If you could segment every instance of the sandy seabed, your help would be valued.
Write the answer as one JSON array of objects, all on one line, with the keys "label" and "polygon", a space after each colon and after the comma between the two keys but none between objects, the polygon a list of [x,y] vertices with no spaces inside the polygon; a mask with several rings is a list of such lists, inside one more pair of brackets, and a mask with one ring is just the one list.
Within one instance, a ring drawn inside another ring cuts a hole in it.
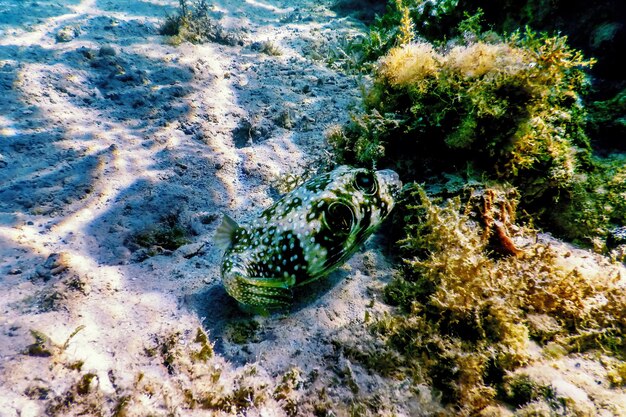
[{"label": "sandy seabed", "polygon": [[[51,415],[349,415],[361,410],[378,410],[376,415],[429,415],[438,407],[428,391],[409,387],[406,381],[386,380],[352,363],[342,355],[341,340],[363,337],[365,310],[375,314],[389,308],[377,300],[392,271],[375,238],[328,280],[310,288],[312,295],[302,294],[290,314],[252,318],[240,312],[221,286],[219,275],[220,252],[211,239],[223,212],[243,222],[276,199],[275,180],[282,175],[313,170],[329,158],[324,134],[330,126],[348,121],[350,108],[360,101],[359,80],[327,65],[324,56],[346,39],[365,30],[361,22],[331,11],[332,1],[226,0],[212,2],[215,21],[242,38],[239,46],[212,44],[171,46],[157,31],[165,16],[176,12],[177,0],[104,0],[28,1],[0,0],[0,417]],[[175,249],[150,243],[161,230],[180,231],[187,243]],[[608,403],[625,404],[624,394],[597,386],[594,396],[609,395]],[[563,376],[563,386],[583,398],[590,391]],[[562,368],[582,367],[592,380],[596,365],[580,361]],[[278,55],[263,53],[258,46],[269,41],[280,51]]]},{"label": "sandy seabed", "polygon": [[[315,291],[317,296],[299,301],[291,315],[252,318],[242,315],[223,290],[219,278],[220,253],[211,240],[223,211],[244,222],[277,197],[272,184],[280,175],[314,169],[326,158],[325,132],[331,125],[345,122],[360,96],[356,79],[329,68],[321,58],[328,46],[365,29],[360,22],[334,14],[329,8],[331,2],[245,1],[212,2],[215,20],[241,38],[241,45],[170,45],[157,32],[166,15],[175,13],[178,1],[116,1],[96,0],[15,2],[0,0],[0,416],[63,414],[189,415],[196,413],[286,415],[290,403],[305,403],[301,392],[325,391],[327,398],[311,398],[309,402],[336,406],[351,389],[328,381],[343,369],[331,336],[362,316],[372,287],[380,287],[390,272],[377,252],[366,249]],[[141,238],[169,226],[183,231],[190,242],[174,250],[137,245]],[[196,342],[199,328],[206,332],[216,354],[206,361],[190,359],[204,345]],[[269,40],[281,54],[263,54],[257,46]],[[294,382],[277,394],[286,373]],[[196,404],[211,393],[215,404]]]}]

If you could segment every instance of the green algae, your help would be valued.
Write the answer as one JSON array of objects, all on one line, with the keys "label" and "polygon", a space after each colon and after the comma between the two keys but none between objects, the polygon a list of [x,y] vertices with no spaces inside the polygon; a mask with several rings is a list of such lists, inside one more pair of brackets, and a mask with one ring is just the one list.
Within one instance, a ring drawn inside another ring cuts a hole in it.
[{"label": "green algae", "polygon": [[231,46],[243,44],[241,36],[226,30],[219,24],[210,17],[212,7],[207,0],[179,0],[179,6],[176,13],[167,17],[161,26],[159,31],[161,35],[167,36],[167,42],[172,45],[176,46],[184,42],[188,42],[196,44],[208,42],[216,42]]},{"label": "green algae", "polygon": [[584,244],[594,243],[598,250],[603,251],[607,249],[604,241],[611,230],[616,227],[626,225],[626,156],[619,154],[615,154],[605,158],[593,157],[590,167],[586,172],[579,172],[570,187],[560,194],[560,198],[549,218],[550,223],[559,234],[570,240]]},{"label": "green algae", "polygon": [[[385,289],[385,301],[397,308],[374,318],[368,326],[371,333],[379,342],[366,346],[345,346],[344,351],[347,356],[375,372],[400,379],[410,378],[415,385],[426,384],[436,391],[451,416],[458,412],[472,415],[502,402],[517,406],[540,402],[548,409],[557,410],[560,403],[550,396],[551,388],[507,376],[533,362],[531,340],[549,357],[558,349],[562,355],[595,349],[612,355],[618,363],[623,363],[626,300],[620,288],[618,269],[609,266],[590,272],[568,262],[571,253],[557,250],[533,237],[535,232],[527,227],[513,225],[514,218],[501,215],[505,200],[512,197],[504,189],[467,193],[464,201],[461,197],[433,199],[419,185],[407,189],[407,202],[403,212],[406,223],[405,237],[400,241],[403,264],[400,272]],[[526,243],[515,252],[495,253],[489,235],[499,235],[490,225],[508,223],[508,236],[497,238]],[[606,297],[607,303],[588,308],[598,297]],[[614,365],[613,377],[618,381],[620,365]],[[510,201],[507,209],[514,214],[516,202]]]},{"label": "green algae", "polygon": [[39,331],[30,329],[30,333],[34,339],[34,343],[28,346],[23,353],[30,356],[44,357],[48,357],[52,356],[52,345],[50,339],[43,333]]},{"label": "green algae", "polygon": [[[364,112],[353,116],[353,122],[342,131],[334,131],[328,139],[345,161],[361,164],[393,166],[409,179],[416,179],[430,171],[441,172],[451,168],[464,169],[468,164],[490,178],[513,183],[529,196],[538,199],[571,183],[577,167],[584,162],[590,152],[589,143],[583,129],[585,113],[579,99],[586,86],[584,68],[593,64],[593,60],[585,60],[581,53],[569,48],[564,37],[549,37],[528,31],[519,32],[495,42],[480,40],[457,45],[442,52],[425,42],[410,43],[394,48],[381,60],[373,86],[367,93]],[[404,151],[408,147],[421,150],[414,153]]]}]

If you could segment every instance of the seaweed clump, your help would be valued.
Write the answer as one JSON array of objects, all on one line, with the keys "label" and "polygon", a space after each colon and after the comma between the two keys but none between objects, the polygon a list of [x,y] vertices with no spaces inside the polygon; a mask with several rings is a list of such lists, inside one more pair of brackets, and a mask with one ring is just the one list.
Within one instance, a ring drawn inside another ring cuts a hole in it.
[{"label": "seaweed clump", "polygon": [[397,45],[398,40],[405,40],[412,39],[415,32],[428,39],[441,38],[441,27],[455,27],[458,22],[455,18],[459,12],[457,8],[459,0],[424,1],[420,0],[389,0],[384,14],[375,17],[366,36],[355,42],[355,48],[360,51],[360,60],[366,66],[388,52],[392,48]]},{"label": "seaweed clump", "polygon": [[[425,27],[415,14],[434,16],[431,23],[443,26],[458,2],[419,2],[398,0],[376,24],[362,47],[376,60],[373,82],[365,91],[363,109],[353,115],[350,124],[332,129],[327,139],[336,149],[340,162],[370,167],[392,167],[405,182],[425,182],[427,186],[409,185],[395,212],[399,271],[385,290],[385,302],[393,307],[380,317],[367,317],[374,341],[345,347],[345,355],[384,376],[411,381],[414,388],[429,387],[445,408],[444,415],[507,415],[516,407],[519,415],[583,415],[558,388],[524,373],[528,368],[576,353],[608,357],[606,378],[616,386],[622,384],[626,329],[624,281],[619,268],[603,257],[571,252],[580,250],[536,232],[531,222],[577,242],[591,244],[623,261],[626,246],[625,167],[623,155],[595,155],[588,135],[589,115],[583,99],[590,86],[587,71],[596,63],[568,45],[568,37],[538,33],[528,28],[505,35],[481,31],[482,12],[465,16],[456,29],[458,37],[440,42],[424,41],[439,30]],[[595,103],[594,115],[606,109],[606,120],[613,120],[612,101]],[[528,225],[519,227],[516,216]],[[591,125],[597,132],[603,127]]]},{"label": "seaweed clump", "polygon": [[[597,72],[592,86],[589,75],[597,65],[606,68],[611,58],[598,54],[607,63],[584,57],[582,52],[569,46],[571,38],[578,47],[591,28],[586,26],[581,34],[576,25],[590,25],[592,21],[566,24],[570,37],[537,32],[528,26],[523,30],[514,28],[524,24],[555,31],[565,22],[553,20],[554,11],[532,1],[498,7],[481,2],[395,0],[389,3],[385,14],[376,19],[369,32],[354,48],[360,50],[365,67],[374,69],[373,85],[366,89],[363,110],[353,114],[351,124],[330,130],[328,138],[343,162],[359,165],[393,167],[406,180],[441,182],[451,175],[479,181],[487,180],[514,185],[521,195],[521,208],[536,224],[576,243],[606,251],[605,242],[616,228],[623,227],[626,211],[621,203],[624,193],[622,165],[624,118],[624,99],[623,80],[619,78],[609,85]],[[601,19],[602,11],[592,10],[593,20]],[[556,2],[560,11],[565,13],[570,6]],[[485,16],[489,19],[491,30],[485,30]],[[514,30],[506,35],[495,31]],[[596,56],[599,50],[586,48]]]},{"label": "seaweed clump", "polygon": [[[515,380],[509,375],[536,360],[531,344],[540,347],[544,358],[559,352],[563,354],[597,349],[611,354],[623,361],[626,330],[626,302],[618,269],[610,266],[577,264],[568,252],[547,242],[538,241],[530,229],[509,225],[507,239],[517,246],[517,252],[504,255],[491,251],[492,237],[499,234],[498,229],[485,228],[485,219],[500,211],[495,205],[488,212],[477,210],[478,205],[471,199],[464,205],[459,196],[437,204],[417,185],[410,190],[405,213],[407,228],[405,237],[400,243],[404,259],[402,271],[385,289],[386,302],[398,308],[374,320],[369,329],[385,344],[374,351],[350,355],[361,362],[368,363],[368,358],[394,357],[393,374],[397,377],[409,377],[415,385],[426,384],[438,392],[450,415],[474,415],[499,403],[517,406],[536,400],[543,395],[546,405],[556,407],[561,403],[546,398],[555,393],[549,386],[537,387]],[[502,201],[504,190],[490,189],[482,196],[492,194]],[[508,200],[514,213],[515,200]],[[501,224],[505,218],[491,220]]]},{"label": "seaweed clump", "polygon": [[[480,13],[461,22],[463,36],[440,46],[423,41],[414,41],[414,25],[408,16],[399,22],[395,46],[378,61],[373,84],[366,92],[363,111],[353,114],[350,124],[330,130],[328,140],[335,148],[341,161],[358,165],[394,167],[404,180],[443,182],[452,175],[472,180],[485,180],[514,185],[521,196],[522,209],[539,225],[573,241],[602,248],[602,242],[614,228],[625,225],[626,209],[622,203],[624,190],[623,158],[615,154],[602,156],[594,154],[587,130],[601,131],[600,111],[612,106],[607,102],[597,102],[591,107],[596,117],[590,118],[582,99],[590,87],[586,71],[596,62],[568,46],[567,37],[538,34],[527,28],[506,36],[480,31]],[[613,114],[607,110],[606,118],[612,120]]]},{"label": "seaweed clump", "polygon": [[211,42],[215,42],[230,46],[243,45],[243,41],[242,37],[227,30],[210,17],[210,6],[207,0],[195,0],[191,2],[187,0],[179,0],[179,7],[176,13],[167,17],[159,31],[161,35],[169,36],[168,42],[173,45],[177,45],[185,41],[196,44]]},{"label": "seaweed clump", "polygon": [[556,204],[547,220],[563,236],[574,241],[587,242],[592,242],[598,251],[610,253],[614,246],[623,246],[624,242],[618,241],[611,243],[611,232],[626,225],[626,160],[624,155],[614,154],[606,158],[593,158],[594,166],[589,172],[578,173],[576,180]]},{"label": "seaweed clump", "polygon": [[[568,48],[565,37],[550,37],[527,30],[523,33],[517,32],[504,39],[483,39],[457,45],[440,51],[428,42],[412,42],[393,48],[381,59],[373,86],[366,96],[364,114],[354,116],[352,123],[343,130],[330,135],[330,139],[346,160],[367,165],[395,165],[406,177],[415,178],[435,172],[445,172],[451,161],[457,170],[467,170],[469,166],[493,179],[510,182],[519,188],[526,197],[538,198],[572,184],[577,166],[586,163],[591,148],[583,129],[585,113],[579,99],[586,84],[584,68],[593,64],[593,60],[586,60],[581,53]],[[402,152],[408,147],[421,150],[418,154]]]}]

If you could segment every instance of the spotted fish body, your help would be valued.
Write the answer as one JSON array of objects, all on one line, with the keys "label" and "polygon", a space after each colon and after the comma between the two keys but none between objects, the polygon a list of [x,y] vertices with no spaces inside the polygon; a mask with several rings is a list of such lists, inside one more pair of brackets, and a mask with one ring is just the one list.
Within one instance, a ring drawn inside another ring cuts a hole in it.
[{"label": "spotted fish body", "polygon": [[240,227],[226,215],[216,233],[215,242],[225,249],[221,270],[223,283],[228,293],[245,307],[259,312],[291,305],[293,288],[316,280],[327,275],[345,262],[374,231],[390,212],[394,205],[394,196],[401,187],[397,174],[390,170],[374,171],[344,166],[307,181],[262,212],[249,227]]}]

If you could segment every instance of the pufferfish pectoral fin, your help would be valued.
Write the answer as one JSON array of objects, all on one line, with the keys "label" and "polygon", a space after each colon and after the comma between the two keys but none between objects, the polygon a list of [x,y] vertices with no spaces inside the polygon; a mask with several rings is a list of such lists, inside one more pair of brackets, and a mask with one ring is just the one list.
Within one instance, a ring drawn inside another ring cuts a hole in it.
[{"label": "pufferfish pectoral fin", "polygon": [[238,276],[239,280],[243,281],[251,285],[261,287],[279,288],[283,288],[287,289],[294,285],[296,279],[291,279],[287,280],[286,278],[278,277],[274,278],[272,277],[252,277]]},{"label": "pufferfish pectoral fin", "polygon": [[241,275],[237,275],[236,280],[236,299],[242,304],[251,307],[261,309],[270,309],[284,308],[289,306],[293,299],[293,293],[291,287],[291,283],[281,278],[253,277],[246,277]]},{"label": "pufferfish pectoral fin", "polygon": [[226,214],[223,215],[222,223],[218,227],[215,233],[214,238],[214,242],[217,247],[221,250],[226,250],[230,246],[233,241],[236,232],[239,228],[239,226],[235,220],[234,220]]}]

